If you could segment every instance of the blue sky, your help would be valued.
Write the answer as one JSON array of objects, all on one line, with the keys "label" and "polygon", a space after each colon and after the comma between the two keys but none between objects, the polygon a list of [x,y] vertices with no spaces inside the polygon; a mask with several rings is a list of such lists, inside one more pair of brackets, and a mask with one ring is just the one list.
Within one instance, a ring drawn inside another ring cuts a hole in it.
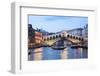
[{"label": "blue sky", "polygon": [[28,23],[33,25],[31,26],[36,29],[37,28],[45,30],[49,32],[58,32],[64,30],[70,30],[71,29],[83,27],[87,24],[88,24],[88,17],[84,17],[74,16],[40,16],[36,15],[38,16],[34,15],[29,15],[29,16],[28,20],[29,18]]}]

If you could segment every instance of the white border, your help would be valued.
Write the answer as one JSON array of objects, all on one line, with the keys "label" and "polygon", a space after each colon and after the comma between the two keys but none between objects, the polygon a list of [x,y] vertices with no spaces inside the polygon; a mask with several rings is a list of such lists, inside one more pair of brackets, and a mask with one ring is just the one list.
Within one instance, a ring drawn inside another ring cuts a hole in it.
[{"label": "white border", "polygon": [[[58,69],[61,70],[65,70],[79,68],[86,68],[93,67],[95,64],[95,57],[94,53],[95,48],[93,47],[95,43],[96,31],[96,29],[94,25],[96,24],[95,21],[95,14],[96,10],[94,8],[90,8],[76,7],[67,6],[66,8],[60,7],[61,8],[55,7],[49,7],[39,6],[31,4],[25,3],[12,3],[12,62],[11,60],[12,64],[12,69],[10,70],[14,73],[31,72],[42,72],[58,70]],[[61,60],[53,61],[55,60],[51,61],[52,60],[48,61],[35,61],[31,62],[27,61],[27,15],[29,14],[50,15],[54,15],[71,16],[88,16],[89,29],[88,33],[89,32],[89,57],[88,59],[84,59],[68,60]],[[91,53],[90,51],[91,49]]]}]

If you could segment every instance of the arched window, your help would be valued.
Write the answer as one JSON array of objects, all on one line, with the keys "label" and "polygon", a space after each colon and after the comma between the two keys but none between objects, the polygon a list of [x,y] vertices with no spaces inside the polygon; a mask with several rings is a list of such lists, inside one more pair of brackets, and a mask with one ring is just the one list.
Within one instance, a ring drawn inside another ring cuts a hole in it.
[{"label": "arched window", "polygon": [[78,37],[75,38],[78,39]]},{"label": "arched window", "polygon": [[81,38],[78,39],[81,40]]},{"label": "arched window", "polygon": [[55,36],[53,36],[53,39],[55,39]]},{"label": "arched window", "polygon": [[75,36],[73,36],[73,39],[75,39]]},{"label": "arched window", "polygon": [[48,42],[49,38],[49,36],[47,39]]},{"label": "arched window", "polygon": [[50,37],[50,40],[52,40],[52,37]]},{"label": "arched window", "polygon": [[67,35],[68,38],[71,36]]},{"label": "arched window", "polygon": [[56,35],[56,38],[58,38],[58,35]]},{"label": "arched window", "polygon": [[61,37],[61,34],[58,36]]},{"label": "arched window", "polygon": [[43,40],[46,41],[46,39]]}]

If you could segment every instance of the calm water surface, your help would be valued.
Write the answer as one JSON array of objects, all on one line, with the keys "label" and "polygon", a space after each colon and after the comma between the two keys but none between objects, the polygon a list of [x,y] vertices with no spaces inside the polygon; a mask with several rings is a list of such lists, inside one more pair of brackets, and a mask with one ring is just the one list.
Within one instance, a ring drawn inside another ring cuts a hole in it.
[{"label": "calm water surface", "polygon": [[68,47],[63,50],[55,50],[50,47],[40,47],[42,48],[30,49],[28,50],[29,54],[28,52],[28,59],[29,61],[36,60],[50,60],[63,59],[73,59],[86,58],[88,57],[88,53],[87,49],[85,49],[79,48],[75,49]]}]

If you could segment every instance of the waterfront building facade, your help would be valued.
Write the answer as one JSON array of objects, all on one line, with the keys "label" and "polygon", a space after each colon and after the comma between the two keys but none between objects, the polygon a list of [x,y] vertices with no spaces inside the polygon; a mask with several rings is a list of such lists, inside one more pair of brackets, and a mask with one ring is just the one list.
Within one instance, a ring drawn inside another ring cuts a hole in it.
[{"label": "waterfront building facade", "polygon": [[83,37],[89,38],[88,37],[88,24],[86,24],[83,29]]},{"label": "waterfront building facade", "polygon": [[43,36],[45,36],[49,35],[49,32],[46,31],[42,29],[37,29],[37,31],[41,32]]},{"label": "waterfront building facade", "polygon": [[31,24],[28,24],[28,48],[32,48],[36,46],[41,45],[43,41],[42,37],[42,33],[39,31],[34,29]]},{"label": "waterfront building facade", "polygon": [[77,28],[73,29],[66,31],[70,34],[78,36],[82,36],[82,34],[83,28]]},{"label": "waterfront building facade", "polygon": [[42,38],[42,33],[38,31],[35,31],[35,36],[34,41],[35,39],[35,44],[41,44],[43,39]]}]

